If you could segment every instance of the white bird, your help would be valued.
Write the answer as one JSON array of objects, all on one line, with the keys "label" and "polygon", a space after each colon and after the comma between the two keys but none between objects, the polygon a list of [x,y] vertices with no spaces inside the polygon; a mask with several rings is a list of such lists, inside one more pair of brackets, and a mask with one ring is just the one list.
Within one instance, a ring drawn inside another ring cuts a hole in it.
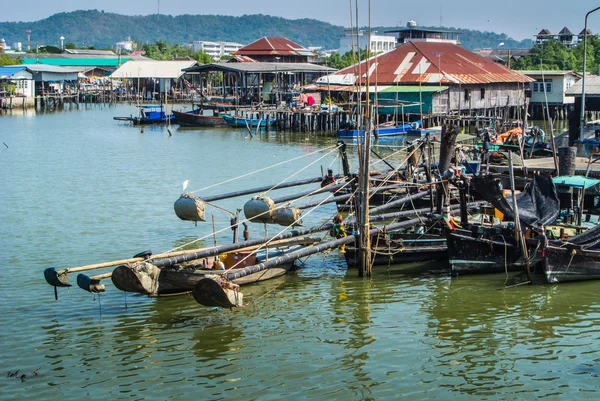
[{"label": "white bird", "polygon": [[182,193],[185,193],[186,190],[190,181],[191,180],[186,180],[183,182],[182,189]]}]

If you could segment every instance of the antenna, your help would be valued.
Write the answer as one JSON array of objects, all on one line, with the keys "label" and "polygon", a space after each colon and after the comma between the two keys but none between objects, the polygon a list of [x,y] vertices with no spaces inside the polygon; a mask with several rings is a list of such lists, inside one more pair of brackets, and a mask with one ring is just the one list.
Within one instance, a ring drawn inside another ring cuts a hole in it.
[{"label": "antenna", "polygon": [[443,26],[442,21],[442,4],[440,4],[440,21],[439,26],[441,27]]},{"label": "antenna", "polygon": [[157,0],[158,5],[157,6],[157,15],[158,33],[158,38],[156,39],[160,39],[160,0]]},{"label": "antenna", "polygon": [[29,29],[26,30],[27,38],[27,49],[29,52],[30,48],[30,42],[31,30]]}]

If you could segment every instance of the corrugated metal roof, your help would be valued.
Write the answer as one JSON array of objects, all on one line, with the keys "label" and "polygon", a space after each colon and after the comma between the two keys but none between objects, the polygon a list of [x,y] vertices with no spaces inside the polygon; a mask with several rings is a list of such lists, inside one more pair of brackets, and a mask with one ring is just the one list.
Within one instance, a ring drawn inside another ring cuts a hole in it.
[{"label": "corrugated metal roof", "polygon": [[[585,86],[585,92],[586,96],[600,96],[600,76],[586,75]],[[582,81],[581,79],[575,83],[575,84],[565,91],[565,95],[570,96],[581,96],[582,92]]]},{"label": "corrugated metal roof", "polygon": [[116,56],[116,54],[111,50],[105,50],[85,49],[65,49],[62,54],[75,54],[84,55],[105,56]]},{"label": "corrugated metal roof", "polygon": [[238,55],[234,55],[232,59],[231,59],[226,62],[258,62],[250,57]]},{"label": "corrugated metal roof", "polygon": [[574,72],[575,71],[567,70],[543,70],[545,71],[537,70],[519,70],[520,73],[530,76],[539,76],[543,75],[546,76],[559,76],[572,75],[580,77],[581,75]]},{"label": "corrugated metal roof", "polygon": [[15,74],[27,68],[25,66],[21,65],[15,65],[13,66],[0,66],[0,79],[6,79],[11,77]]},{"label": "corrugated metal roof", "polygon": [[232,54],[237,55],[248,56],[250,57],[258,55],[285,55],[308,56],[316,56],[316,54],[300,45],[293,42],[286,38],[280,37],[263,37],[241,48]]},{"label": "corrugated metal roof", "polygon": [[122,65],[115,71],[111,74],[111,78],[178,78],[185,73],[183,70],[199,64],[197,61],[168,61],[146,60],[142,61],[136,60],[130,60]]},{"label": "corrugated metal roof", "polygon": [[224,63],[200,65],[189,68],[186,69],[186,72],[195,73],[209,71],[224,71],[246,73],[252,73],[297,72],[320,72],[327,73],[335,70],[335,69],[309,63],[285,63],[263,62],[255,62],[253,63]]},{"label": "corrugated metal roof", "polygon": [[[371,83],[387,84],[408,83],[416,84],[420,83],[471,84],[508,83],[522,83],[535,81],[519,72],[507,68],[500,64],[451,43],[421,42],[414,42],[410,41],[388,52],[372,57],[369,61],[369,78]],[[358,75],[358,67],[355,65],[339,71],[335,74],[353,74]],[[360,64],[360,74],[362,83],[366,81],[366,60]]]},{"label": "corrugated metal roof", "polygon": [[24,64],[28,69],[35,73],[42,73],[46,72],[49,73],[72,74],[77,72],[65,67],[51,65],[41,64]]},{"label": "corrugated metal roof", "polygon": [[400,86],[391,86],[379,92],[388,93],[421,93],[419,92],[428,93],[433,93],[445,91],[450,87],[446,86],[425,86],[405,85]]},{"label": "corrugated metal roof", "polygon": [[[23,58],[23,62],[29,64],[41,64],[59,66],[94,66],[115,67],[119,66],[119,57],[76,57],[78,58],[65,57],[49,58],[27,57]],[[123,63],[131,59],[130,57],[121,57],[120,62]]]}]

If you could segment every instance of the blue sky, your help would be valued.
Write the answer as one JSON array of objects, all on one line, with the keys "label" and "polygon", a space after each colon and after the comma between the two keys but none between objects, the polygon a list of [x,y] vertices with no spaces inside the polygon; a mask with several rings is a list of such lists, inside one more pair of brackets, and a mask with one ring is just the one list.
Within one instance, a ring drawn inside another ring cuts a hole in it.
[{"label": "blue sky", "polygon": [[[441,17],[442,25],[487,31],[503,32],[516,39],[530,38],[544,27],[555,33],[566,26],[575,34],[583,30],[585,14],[600,5],[600,1],[582,0],[563,2],[556,0],[502,0],[498,1],[472,0],[455,0],[451,3],[446,1],[371,0],[371,25],[405,26],[407,20],[414,19],[421,25],[439,26]],[[245,14],[268,14],[292,19],[303,18],[312,18],[344,26],[350,26],[350,0],[303,0],[297,1],[275,0],[230,0],[224,1],[188,0],[170,1],[162,0],[160,4],[160,13],[173,15],[186,14],[215,14],[239,16]],[[82,2],[78,0],[24,0],[23,2],[7,1],[0,9],[0,21],[32,21],[45,18],[55,13],[91,8],[127,15],[157,14],[159,1],[137,0],[106,0],[96,3]],[[588,27],[595,33],[600,32],[600,10],[588,18]],[[360,24],[367,24],[368,0],[359,0],[359,10]]]}]

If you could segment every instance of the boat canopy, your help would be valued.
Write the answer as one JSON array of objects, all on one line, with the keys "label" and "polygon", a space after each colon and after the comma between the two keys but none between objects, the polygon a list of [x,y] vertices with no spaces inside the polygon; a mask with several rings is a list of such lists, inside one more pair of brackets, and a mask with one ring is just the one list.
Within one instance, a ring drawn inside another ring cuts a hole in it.
[{"label": "boat canopy", "polygon": [[552,179],[555,185],[563,185],[575,188],[580,188],[587,189],[599,184],[600,180],[581,176],[559,176]]},{"label": "boat canopy", "polygon": [[[524,191],[516,195],[516,199],[518,207],[519,217],[522,225],[528,226],[537,229],[554,222],[558,216],[560,211],[560,204],[557,193],[556,187],[549,175],[543,174],[535,175],[532,182],[528,185]],[[471,181],[471,188],[492,205],[510,219],[514,219],[514,210],[512,200],[505,198],[501,189],[499,180],[491,175],[485,175],[483,176],[475,176]]]}]

